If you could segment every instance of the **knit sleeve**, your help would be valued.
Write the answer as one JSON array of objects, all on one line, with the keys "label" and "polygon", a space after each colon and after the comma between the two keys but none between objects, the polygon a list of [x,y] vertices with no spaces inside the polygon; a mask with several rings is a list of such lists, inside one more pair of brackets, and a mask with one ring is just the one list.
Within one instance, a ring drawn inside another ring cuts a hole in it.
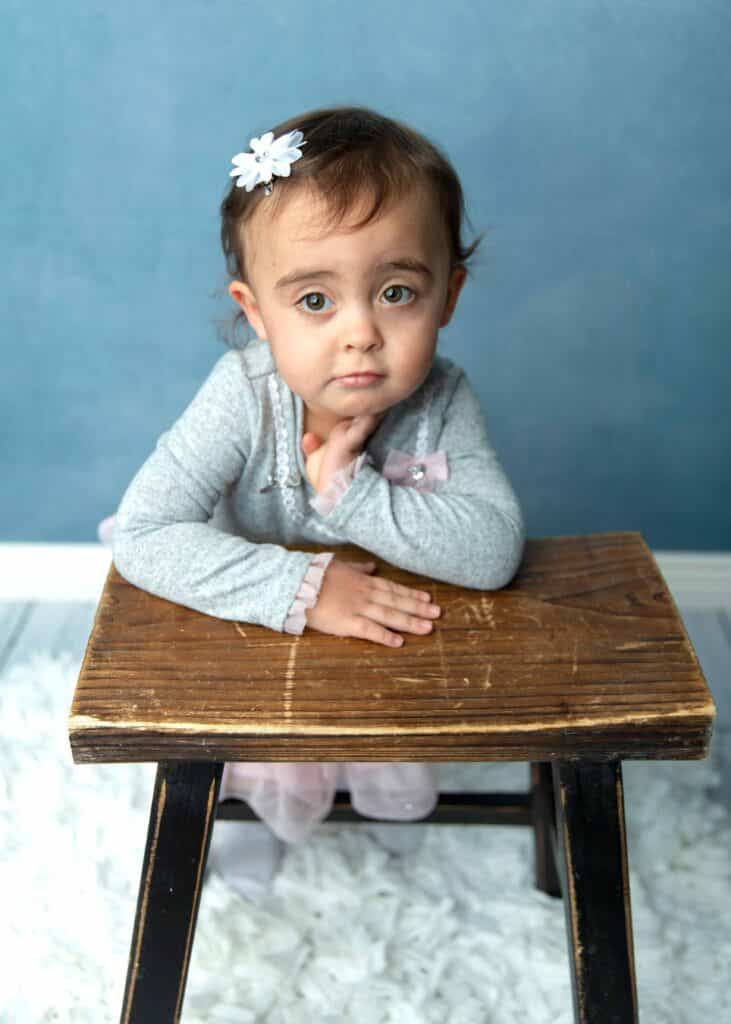
[{"label": "knit sleeve", "polygon": [[216,617],[259,624],[281,631],[313,561],[312,553],[288,550],[279,544],[253,542],[220,529],[209,523],[218,500],[240,477],[250,453],[256,400],[239,351],[223,354],[181,417],[160,437],[155,448],[130,483],[118,509],[113,538],[113,558],[119,573],[132,583],[156,595]]}]

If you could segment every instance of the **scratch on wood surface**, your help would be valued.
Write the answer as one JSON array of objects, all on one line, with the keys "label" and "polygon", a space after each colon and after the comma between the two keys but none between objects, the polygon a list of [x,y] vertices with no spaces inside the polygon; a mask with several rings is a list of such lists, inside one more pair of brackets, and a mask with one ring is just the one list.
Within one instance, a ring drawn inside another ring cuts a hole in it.
[{"label": "scratch on wood surface", "polygon": [[448,683],[446,664],[443,640],[441,630],[435,622],[435,629],[438,646],[440,662],[441,678],[442,684],[446,687]]},{"label": "scratch on wood surface", "polygon": [[239,623],[235,622],[234,621],[234,626],[236,630],[242,637],[246,638],[247,636],[246,632],[240,627]]},{"label": "scratch on wood surface", "polygon": [[291,719],[292,715],[292,702],[294,686],[295,666],[299,641],[299,636],[296,636],[293,640],[290,647],[285,675],[284,708],[284,715],[287,720]]},{"label": "scratch on wood surface", "polygon": [[573,654],[572,675],[576,675],[578,668],[578,641],[574,639],[573,648]]},{"label": "scratch on wood surface", "polygon": [[252,651],[257,651],[266,647],[273,647],[281,649],[283,642],[280,638],[270,642],[257,640],[256,636],[251,642],[250,647]]},{"label": "scratch on wood surface", "polygon": [[[150,687],[142,688],[137,692],[146,707],[150,707],[160,711],[163,707],[162,699],[158,696],[154,688]],[[138,709],[140,703],[136,702],[126,706],[135,711]]]},{"label": "scratch on wood surface", "polygon": [[465,625],[485,625],[495,629],[495,621],[493,611],[494,601],[483,596],[478,603],[476,599],[460,598],[452,602],[449,607],[450,616],[458,615]]},{"label": "scratch on wood surface", "polygon": [[495,628],[495,619],[493,611],[494,605],[494,601],[483,595],[481,599],[481,605],[484,616],[484,622],[491,628]]},{"label": "scratch on wood surface", "polygon": [[487,689],[491,687],[490,677],[492,670],[492,665],[488,663],[486,675],[482,683],[482,688]]}]

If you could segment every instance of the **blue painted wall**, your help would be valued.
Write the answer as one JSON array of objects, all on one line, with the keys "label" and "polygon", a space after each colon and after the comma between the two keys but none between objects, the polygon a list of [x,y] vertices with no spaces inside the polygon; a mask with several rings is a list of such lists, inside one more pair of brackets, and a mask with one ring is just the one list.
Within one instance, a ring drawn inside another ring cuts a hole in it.
[{"label": "blue painted wall", "polygon": [[318,105],[360,102],[412,123],[448,151],[462,176],[474,229],[492,229],[441,348],[467,368],[479,392],[493,436],[523,501],[532,535],[638,528],[656,548],[730,549],[730,344],[731,189],[729,128],[731,12],[726,0],[563,0],[559,3],[470,0],[353,3],[330,0],[87,3],[5,0],[0,38],[2,145],[0,152],[2,358],[0,384],[0,540],[79,541],[94,539],[97,520],[112,512],[134,472],[224,350],[217,326],[232,313],[218,240],[217,207],[229,183],[230,156],[276,121]]}]

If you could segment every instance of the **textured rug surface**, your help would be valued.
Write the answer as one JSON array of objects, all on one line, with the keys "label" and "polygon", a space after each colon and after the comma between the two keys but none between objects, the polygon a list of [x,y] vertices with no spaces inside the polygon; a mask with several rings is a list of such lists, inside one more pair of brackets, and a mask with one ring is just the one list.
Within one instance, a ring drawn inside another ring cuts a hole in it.
[{"label": "textured rug surface", "polygon": [[[408,854],[391,854],[359,826],[325,826],[308,843],[288,849],[270,895],[257,907],[247,904],[215,873],[205,882],[183,1016],[188,1024],[571,1024],[572,1008],[562,904],[533,889],[532,839],[528,829],[421,826],[422,843]],[[118,1021],[155,766],[73,766],[66,737],[66,718],[78,669],[76,662],[39,656],[0,675],[0,947],[4,950],[0,1021],[15,1024],[53,1021],[98,1023]],[[717,782],[711,762],[624,764],[625,792],[639,1004],[642,1024],[698,1024],[731,1019],[731,936],[730,821],[714,792]],[[526,789],[528,769],[520,765],[469,765],[442,769],[446,788]]]}]

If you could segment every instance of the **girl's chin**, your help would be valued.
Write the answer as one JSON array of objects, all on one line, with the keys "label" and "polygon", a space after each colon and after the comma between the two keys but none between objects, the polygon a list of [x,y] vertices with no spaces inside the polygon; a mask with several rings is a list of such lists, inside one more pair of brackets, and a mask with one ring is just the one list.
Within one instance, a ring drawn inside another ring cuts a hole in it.
[{"label": "girl's chin", "polygon": [[326,404],[312,403],[313,418],[322,421],[330,420],[333,424],[339,420],[368,414],[383,415],[393,406],[404,399],[392,396],[388,398],[382,394],[378,395],[368,389],[354,389],[350,391],[344,390],[338,397],[336,401],[330,400]]}]

